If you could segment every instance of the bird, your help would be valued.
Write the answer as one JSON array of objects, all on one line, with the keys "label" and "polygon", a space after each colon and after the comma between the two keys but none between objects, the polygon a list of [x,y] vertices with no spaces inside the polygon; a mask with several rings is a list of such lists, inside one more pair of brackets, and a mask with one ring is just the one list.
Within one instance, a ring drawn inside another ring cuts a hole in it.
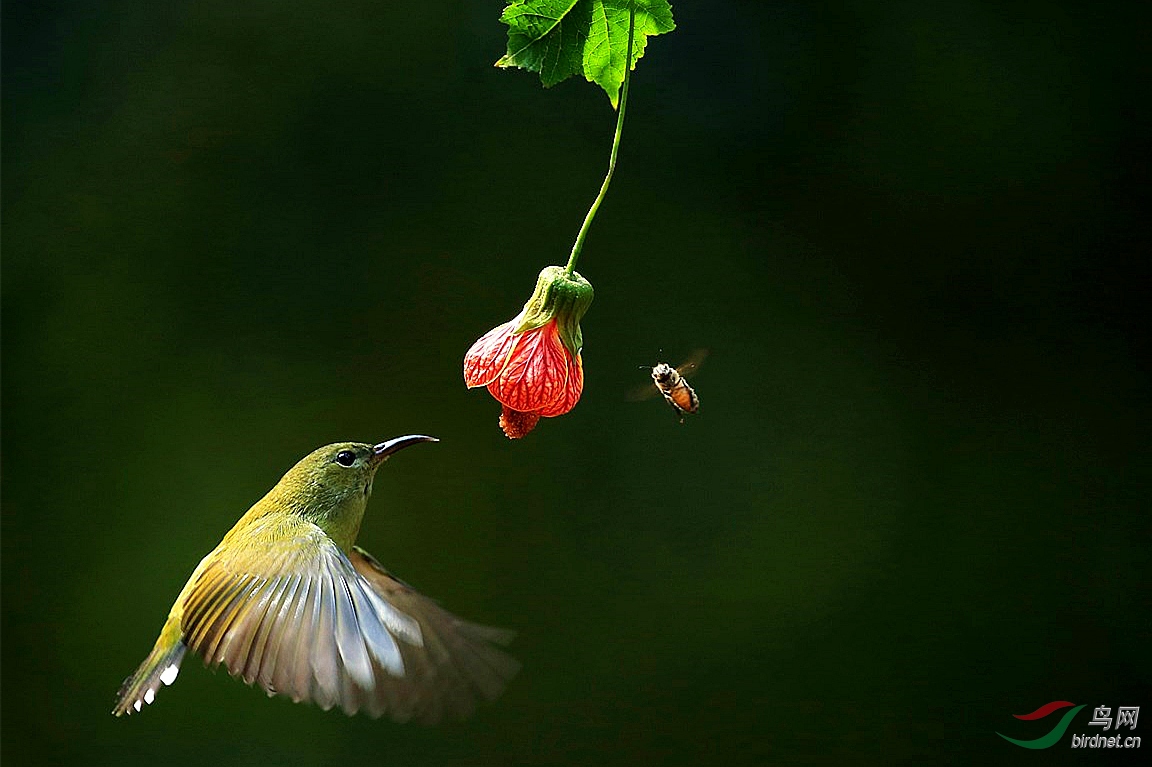
[{"label": "bird", "polygon": [[173,684],[188,649],[213,668],[223,664],[231,675],[274,695],[311,702],[326,710],[337,706],[350,716],[358,712],[427,724],[470,716],[479,701],[496,699],[519,669],[519,662],[497,646],[509,643],[515,633],[461,620],[399,579],[355,543],[378,468],[393,454],[412,445],[439,441],[426,435],[406,435],[376,444],[348,442],[323,446],[297,462],[263,498],[254,504],[194,570],[173,605],[150,654],[121,686],[112,713],[117,716],[138,712],[153,702],[161,687]]}]

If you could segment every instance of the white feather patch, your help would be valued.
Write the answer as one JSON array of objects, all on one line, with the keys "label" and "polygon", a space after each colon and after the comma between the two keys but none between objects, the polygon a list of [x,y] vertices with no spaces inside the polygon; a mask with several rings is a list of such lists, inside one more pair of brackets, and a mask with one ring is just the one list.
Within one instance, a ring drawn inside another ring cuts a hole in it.
[{"label": "white feather patch", "polygon": [[165,685],[171,685],[175,680],[178,674],[179,668],[175,663],[169,666],[161,673],[160,678],[161,682]]},{"label": "white feather patch", "polygon": [[145,703],[150,704],[154,701],[155,697],[155,690],[151,689],[145,690],[144,699]]}]

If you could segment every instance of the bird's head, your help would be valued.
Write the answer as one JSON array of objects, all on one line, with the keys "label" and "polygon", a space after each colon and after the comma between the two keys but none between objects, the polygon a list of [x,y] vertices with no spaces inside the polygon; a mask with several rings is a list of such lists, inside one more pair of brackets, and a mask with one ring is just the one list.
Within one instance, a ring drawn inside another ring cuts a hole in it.
[{"label": "bird's head", "polygon": [[284,475],[274,492],[282,503],[310,517],[325,517],[338,512],[350,503],[361,510],[372,490],[372,483],[377,470],[391,455],[407,447],[424,442],[438,442],[436,438],[423,435],[406,435],[373,445],[365,443],[348,442],[336,443],[319,448],[303,458]]}]

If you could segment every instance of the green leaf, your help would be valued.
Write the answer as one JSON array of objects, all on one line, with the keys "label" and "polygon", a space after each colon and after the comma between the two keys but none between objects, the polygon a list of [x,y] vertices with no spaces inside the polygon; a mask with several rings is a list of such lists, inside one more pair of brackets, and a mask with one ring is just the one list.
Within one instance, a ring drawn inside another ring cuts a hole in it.
[{"label": "green leaf", "polygon": [[633,38],[631,68],[644,55],[647,37],[671,31],[675,26],[668,0],[513,0],[503,12],[500,20],[508,26],[508,53],[495,63],[500,67],[517,67],[539,73],[544,87],[549,87],[575,74],[580,74],[603,88],[615,109],[624,76],[627,53],[630,9],[635,6],[635,28]]}]

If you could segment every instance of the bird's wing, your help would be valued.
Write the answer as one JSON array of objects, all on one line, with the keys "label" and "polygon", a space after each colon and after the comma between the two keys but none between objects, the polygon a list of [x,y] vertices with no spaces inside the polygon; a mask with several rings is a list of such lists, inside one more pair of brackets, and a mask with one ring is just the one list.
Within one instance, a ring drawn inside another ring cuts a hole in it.
[{"label": "bird's wing", "polygon": [[473,623],[457,617],[392,575],[373,556],[355,546],[350,556],[352,565],[382,599],[418,622],[423,640],[421,646],[402,645],[400,649],[408,672],[404,677],[384,680],[382,693],[387,696],[388,707],[394,718],[405,721],[410,719],[430,723],[445,718],[463,718],[472,713],[479,699],[492,700],[499,696],[509,681],[519,671],[520,663],[492,644],[507,644],[514,636],[514,632]]},{"label": "bird's wing", "polygon": [[[444,713],[433,705],[447,695],[456,696],[457,679],[450,675],[428,675],[429,647],[471,648],[467,630],[446,642],[436,634],[455,619],[418,594],[395,600],[370,577],[362,574],[332,540],[316,525],[276,523],[275,535],[250,527],[245,545],[223,547],[208,558],[185,597],[181,622],[184,642],[210,665],[224,664],[230,673],[262,688],[270,695],[283,694],[297,701],[312,701],[326,710],[337,705],[350,715],[362,709],[374,717],[388,712],[395,719],[419,718],[432,721]],[[439,611],[431,621],[419,611],[424,603]]]}]

